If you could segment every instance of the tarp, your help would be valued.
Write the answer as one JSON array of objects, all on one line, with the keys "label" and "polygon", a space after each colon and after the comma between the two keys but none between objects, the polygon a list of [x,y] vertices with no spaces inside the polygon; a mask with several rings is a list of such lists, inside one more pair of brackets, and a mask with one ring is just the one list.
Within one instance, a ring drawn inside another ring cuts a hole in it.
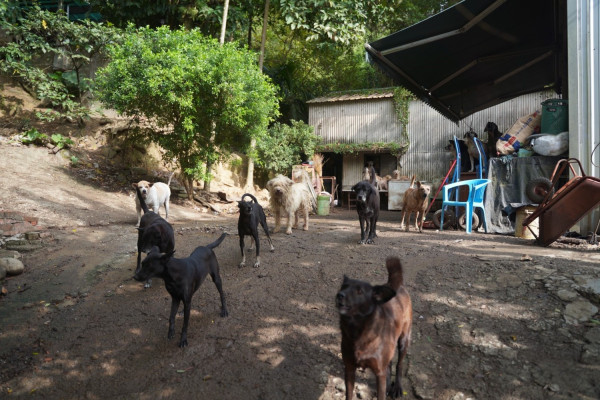
[{"label": "tarp", "polygon": [[488,178],[492,181],[487,185],[484,205],[486,212],[488,233],[514,234],[515,228],[516,214],[519,208],[526,206],[538,206],[526,196],[526,186],[532,180],[539,178],[551,178],[553,171],[560,157],[537,156],[527,157],[509,157],[491,158]]},{"label": "tarp", "polygon": [[465,0],[446,10],[417,24],[364,46],[372,60],[394,79],[397,84],[406,88],[448,118],[456,122],[474,113],[523,94],[554,88],[557,93],[566,93],[567,76],[566,71],[566,0]]}]

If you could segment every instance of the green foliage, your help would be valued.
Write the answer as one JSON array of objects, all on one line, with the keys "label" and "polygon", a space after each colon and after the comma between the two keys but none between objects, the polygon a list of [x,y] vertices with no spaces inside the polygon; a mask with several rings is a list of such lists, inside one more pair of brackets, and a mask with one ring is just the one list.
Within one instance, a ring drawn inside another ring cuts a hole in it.
[{"label": "green foliage", "polygon": [[67,148],[71,147],[74,143],[71,139],[60,134],[52,134],[50,138],[52,143],[59,149]]},{"label": "green foliage", "polygon": [[122,43],[110,47],[111,62],[103,69],[98,72],[97,86],[102,101],[119,112],[138,120],[145,118],[153,128],[148,135],[166,150],[165,159],[176,159],[189,182],[193,179],[211,180],[204,165],[214,163],[233,149],[247,151],[252,138],[259,141],[266,136],[269,123],[277,116],[277,104],[276,89],[270,81],[257,67],[254,54],[231,43],[221,46],[216,40],[205,37],[199,30],[169,30],[166,26],[157,29],[129,27]]},{"label": "green foliage", "polygon": [[257,163],[260,169],[270,172],[286,174],[291,172],[292,166],[299,164],[305,159],[311,158],[315,152],[316,148],[322,139],[314,133],[314,128],[301,121],[296,121],[292,120],[290,125],[275,123],[269,130],[269,135],[257,143],[257,150],[259,159]]},{"label": "green foliage", "polygon": [[[78,119],[88,116],[89,110],[81,104],[83,93],[90,90],[90,83],[81,77],[82,68],[89,65],[92,58],[101,53],[107,43],[118,39],[118,30],[87,20],[72,22],[62,11],[57,13],[41,10],[37,5],[27,9],[22,16],[15,12],[13,8],[0,12],[0,25],[13,40],[0,47],[0,71],[19,81],[24,87],[28,89],[39,99],[47,102],[56,112],[38,113],[38,116],[46,120],[52,120],[60,116],[72,119]],[[61,60],[63,71],[48,69],[49,60]]]},{"label": "green foliage", "polygon": [[21,137],[21,142],[26,145],[32,144],[37,145],[44,145],[48,140],[48,135],[41,133],[35,128],[31,128],[23,134],[22,139]]},{"label": "green foliage", "polygon": [[341,154],[356,154],[367,151],[370,152],[389,152],[393,154],[405,154],[408,145],[391,142],[387,143],[381,142],[365,142],[363,143],[341,143],[322,145],[317,147],[317,150],[321,152],[331,152]]},{"label": "green foliage", "polygon": [[70,158],[71,165],[72,167],[76,167],[79,166],[79,158],[73,155]]}]

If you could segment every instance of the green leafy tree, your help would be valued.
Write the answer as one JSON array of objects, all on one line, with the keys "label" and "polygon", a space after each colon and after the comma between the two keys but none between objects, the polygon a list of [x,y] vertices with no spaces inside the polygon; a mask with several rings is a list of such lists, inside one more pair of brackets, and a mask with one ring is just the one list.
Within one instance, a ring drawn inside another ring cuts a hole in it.
[{"label": "green leafy tree", "polygon": [[188,196],[192,197],[192,184],[194,179],[210,181],[211,177],[206,168],[206,164],[211,164],[228,155],[232,149],[247,151],[252,137],[259,142],[267,136],[267,126],[278,114],[276,88],[258,68],[254,54],[231,43],[220,45],[217,40],[205,37],[199,30],[188,30],[182,29],[171,31],[168,27],[135,29],[130,26],[122,42],[110,47],[111,62],[98,73],[97,84],[102,102],[120,112],[146,124],[148,135],[166,150],[165,158],[169,160],[175,159],[183,173]]},{"label": "green leafy tree", "polygon": [[262,171],[285,174],[289,174],[293,166],[299,164],[304,160],[313,156],[315,152],[315,148],[321,143],[321,138],[314,134],[314,128],[304,122],[292,120],[290,125],[278,123],[275,123],[269,130],[269,135],[257,143],[257,150],[259,157],[258,165]]},{"label": "green leafy tree", "polygon": [[[74,120],[88,116],[89,110],[81,104],[83,93],[90,90],[90,82],[82,77],[82,70],[89,65],[93,57],[101,54],[107,43],[117,40],[120,31],[89,20],[72,21],[62,12],[55,13],[42,10],[37,6],[29,8],[21,16],[16,7],[6,7],[0,14],[0,25],[10,40],[0,46],[0,71],[17,80],[21,85],[38,99],[48,102],[54,111],[39,116],[51,120],[57,117],[66,117]],[[49,68],[51,61],[55,56],[63,60],[61,70]]]}]

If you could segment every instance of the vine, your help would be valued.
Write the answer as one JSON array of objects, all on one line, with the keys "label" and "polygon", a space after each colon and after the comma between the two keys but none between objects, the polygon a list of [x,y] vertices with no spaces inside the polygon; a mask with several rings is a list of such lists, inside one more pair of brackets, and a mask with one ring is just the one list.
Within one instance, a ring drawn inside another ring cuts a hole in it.
[{"label": "vine", "polygon": [[393,95],[394,109],[402,131],[402,143],[396,143],[392,142],[386,143],[379,142],[375,143],[341,143],[322,145],[318,146],[318,151],[326,151],[344,154],[355,154],[361,151],[388,151],[395,155],[399,158],[407,152],[410,145],[408,133],[409,111],[410,102],[415,99],[414,95],[406,89],[401,87],[388,88],[368,89],[330,93],[331,96],[339,95],[358,94],[366,95],[377,94],[386,94],[391,92]]},{"label": "vine", "polygon": [[316,149],[320,152],[331,152],[339,154],[356,154],[362,151],[370,151],[375,152],[388,151],[394,154],[400,155],[405,153],[408,147],[404,144],[402,144],[391,142],[386,143],[382,142],[366,142],[364,143],[339,143],[318,145]]}]

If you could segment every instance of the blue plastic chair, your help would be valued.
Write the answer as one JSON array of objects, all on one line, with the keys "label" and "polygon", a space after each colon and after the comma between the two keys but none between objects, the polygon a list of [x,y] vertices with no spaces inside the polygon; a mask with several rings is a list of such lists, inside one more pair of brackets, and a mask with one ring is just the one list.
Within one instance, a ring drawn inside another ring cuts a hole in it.
[{"label": "blue plastic chair", "polygon": [[[465,207],[466,227],[466,233],[470,234],[472,231],[472,218],[474,210],[478,208],[482,209],[484,228],[487,234],[487,227],[484,203],[484,196],[486,188],[490,181],[489,179],[471,179],[448,184],[443,187],[443,199],[440,226],[440,230],[443,230],[444,222],[444,214],[448,206],[461,207]],[[461,187],[468,187],[469,192],[466,201],[459,201],[459,192]]]},{"label": "blue plastic chair", "polygon": [[479,155],[478,164],[479,164],[476,168],[478,179],[482,179],[487,177],[487,156],[484,150],[482,142],[476,137],[474,137],[473,140],[476,145],[477,150]]}]

